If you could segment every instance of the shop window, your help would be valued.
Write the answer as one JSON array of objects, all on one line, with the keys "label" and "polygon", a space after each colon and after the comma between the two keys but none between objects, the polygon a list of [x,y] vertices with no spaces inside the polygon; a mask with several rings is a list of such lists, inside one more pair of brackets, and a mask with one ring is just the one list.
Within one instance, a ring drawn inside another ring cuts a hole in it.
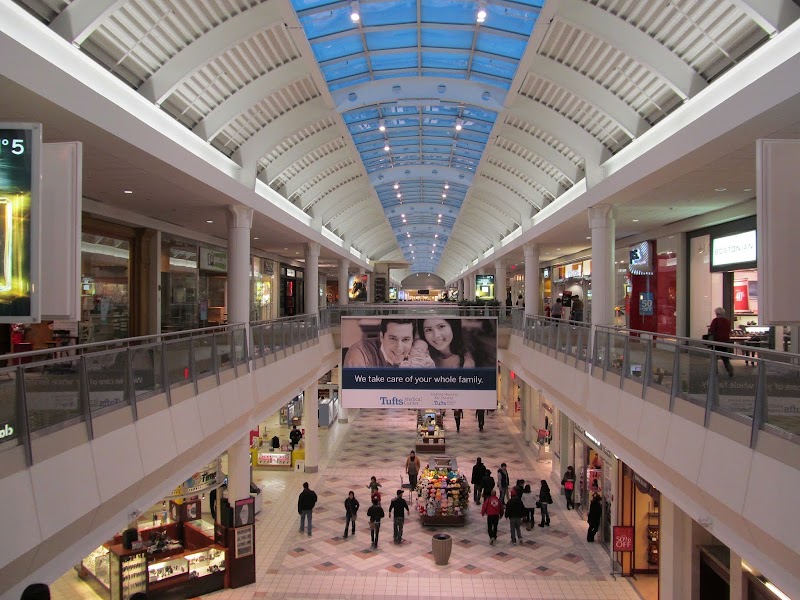
[{"label": "shop window", "polygon": [[84,233],[82,237],[81,254],[81,318],[79,337],[81,342],[95,342],[129,337],[130,317],[130,244],[128,240],[99,235]]}]

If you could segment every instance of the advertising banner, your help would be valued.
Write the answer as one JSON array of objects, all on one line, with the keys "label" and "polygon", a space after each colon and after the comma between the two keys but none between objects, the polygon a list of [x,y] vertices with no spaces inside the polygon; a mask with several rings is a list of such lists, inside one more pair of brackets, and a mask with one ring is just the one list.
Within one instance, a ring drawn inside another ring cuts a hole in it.
[{"label": "advertising banner", "polygon": [[633,526],[613,526],[612,542],[613,552],[633,552],[634,548],[634,535],[635,531]]},{"label": "advertising banner", "polygon": [[476,287],[475,294],[477,299],[490,300],[495,298],[495,290],[494,275],[476,275]]},{"label": "advertising banner", "polygon": [[39,264],[39,214],[41,129],[38,125],[0,123],[0,322],[37,322],[40,316],[38,292]]},{"label": "advertising banner", "polygon": [[349,281],[348,296],[350,301],[362,301],[366,302],[368,298],[368,294],[369,276],[365,274],[356,274],[350,276]]},{"label": "advertising banner", "polygon": [[745,313],[750,312],[749,291],[748,279],[736,280],[734,283],[734,313]]},{"label": "advertising banner", "polygon": [[497,403],[497,317],[474,318],[429,316],[425,318],[384,317],[342,317],[341,330],[342,365],[341,400],[344,408],[373,408],[378,407],[494,409]]}]

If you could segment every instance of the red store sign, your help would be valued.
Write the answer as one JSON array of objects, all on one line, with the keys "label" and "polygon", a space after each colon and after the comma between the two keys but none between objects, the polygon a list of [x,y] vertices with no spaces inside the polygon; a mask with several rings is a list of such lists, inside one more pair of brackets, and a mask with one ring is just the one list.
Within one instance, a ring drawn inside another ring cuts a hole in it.
[{"label": "red store sign", "polygon": [[615,552],[633,552],[634,548],[634,526],[614,526],[612,538],[613,550]]}]

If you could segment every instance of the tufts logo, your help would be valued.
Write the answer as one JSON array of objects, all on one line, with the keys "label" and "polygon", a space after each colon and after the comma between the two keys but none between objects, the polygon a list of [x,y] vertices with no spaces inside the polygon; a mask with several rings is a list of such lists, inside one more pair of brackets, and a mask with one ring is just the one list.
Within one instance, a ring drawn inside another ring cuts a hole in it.
[{"label": "tufts logo", "polygon": [[4,427],[5,428],[0,429],[0,439],[1,439],[12,436],[14,433],[14,429],[10,424],[6,423]]},{"label": "tufts logo", "polygon": [[389,398],[387,397],[380,397],[380,401],[381,405],[402,406],[404,405],[404,400],[396,397]]}]

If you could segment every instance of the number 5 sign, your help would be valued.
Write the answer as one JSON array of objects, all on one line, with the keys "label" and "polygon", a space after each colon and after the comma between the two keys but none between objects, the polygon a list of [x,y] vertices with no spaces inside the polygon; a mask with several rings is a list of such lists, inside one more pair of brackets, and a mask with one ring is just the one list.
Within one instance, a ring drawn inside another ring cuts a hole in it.
[{"label": "number 5 sign", "polygon": [[613,548],[613,552],[632,552],[634,549],[634,526],[614,526],[612,538]]}]

